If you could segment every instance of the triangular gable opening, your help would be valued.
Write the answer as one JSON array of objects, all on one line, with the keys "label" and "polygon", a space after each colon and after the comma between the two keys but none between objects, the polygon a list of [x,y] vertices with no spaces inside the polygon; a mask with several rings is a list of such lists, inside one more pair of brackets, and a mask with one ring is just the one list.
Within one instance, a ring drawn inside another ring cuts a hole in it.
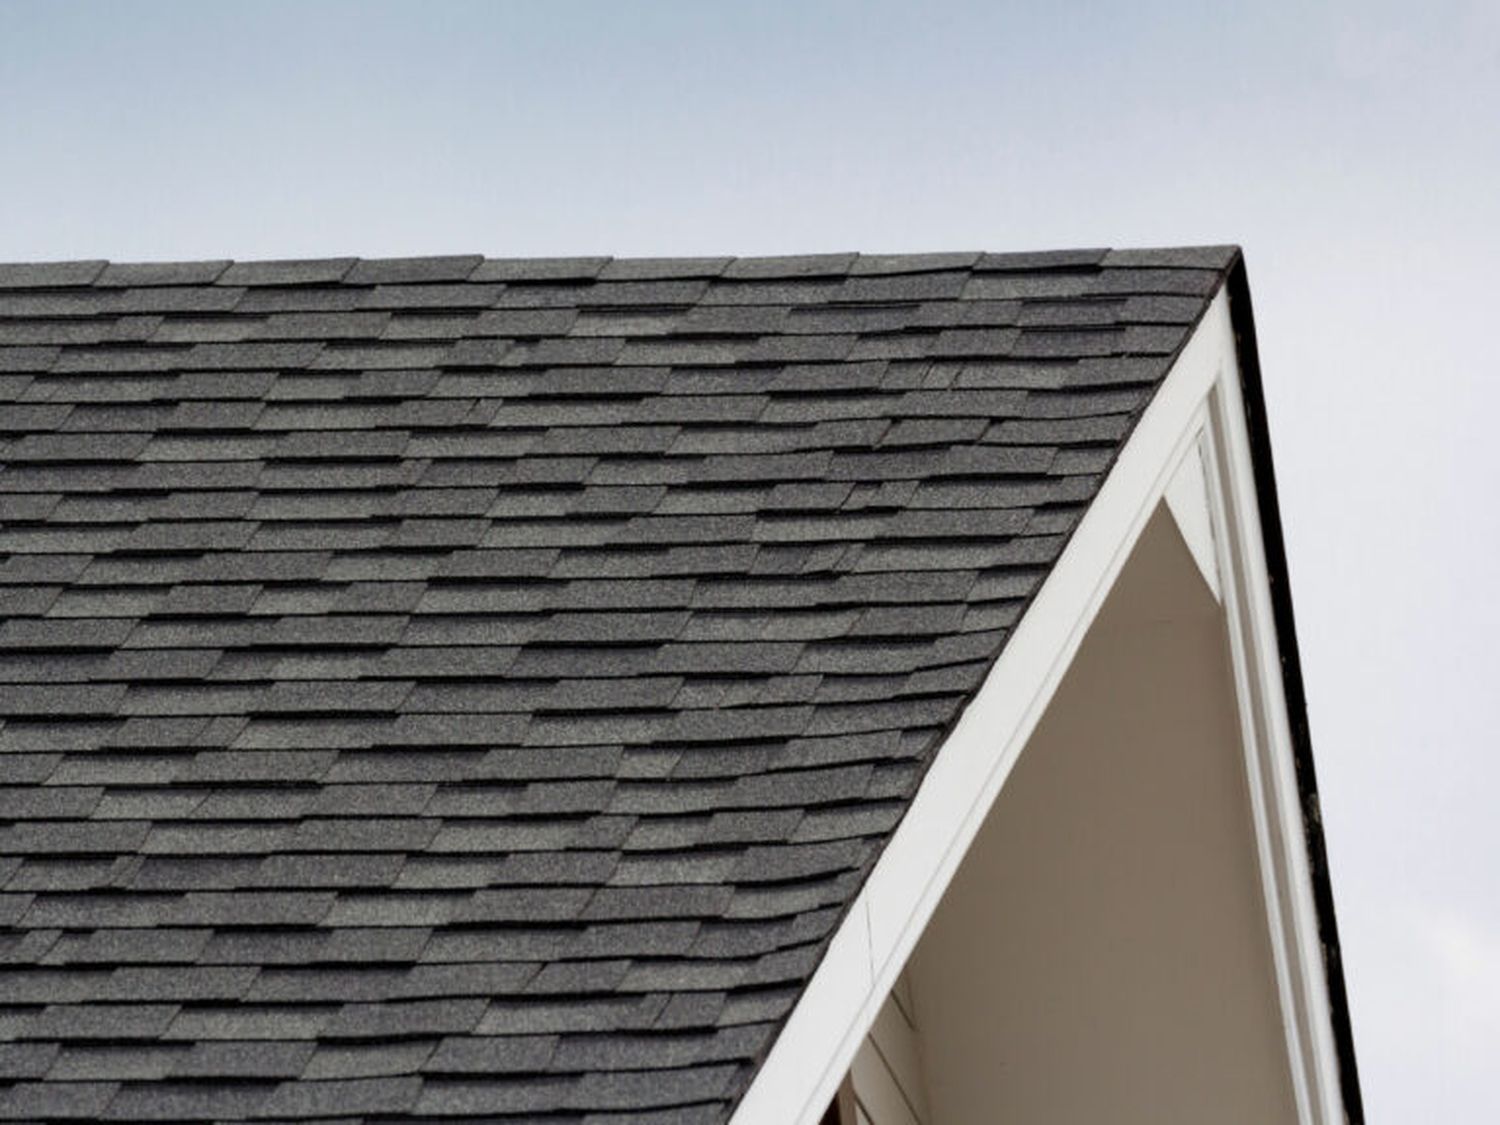
[{"label": "triangular gable opening", "polygon": [[1297,1112],[1260,871],[1224,610],[1165,504],[1154,513],[911,957],[900,981],[858,1054],[841,1098],[846,1125],[978,1125],[996,1122],[1296,1121]]}]

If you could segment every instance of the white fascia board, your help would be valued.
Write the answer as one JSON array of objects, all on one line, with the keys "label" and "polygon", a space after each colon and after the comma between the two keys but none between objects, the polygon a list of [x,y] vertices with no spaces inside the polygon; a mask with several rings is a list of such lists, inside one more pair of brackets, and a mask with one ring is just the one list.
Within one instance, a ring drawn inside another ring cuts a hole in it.
[{"label": "white fascia board", "polygon": [[1252,724],[1267,735],[1247,744],[1254,790],[1265,758],[1274,786],[1266,793],[1256,830],[1282,839],[1258,842],[1277,959],[1278,979],[1302,1122],[1341,1122],[1336,1064],[1321,965],[1318,937],[1266,576],[1227,296],[1222,289],[1169,371],[1090,507],[990,673],[937,755],[909,808],[732,1118],[732,1125],[815,1125],[835,1092],[1015,762],[1035,728],[1150,516],[1190,456],[1198,465],[1185,473],[1204,497],[1212,527],[1196,529],[1211,534],[1213,576],[1242,583],[1229,616],[1250,608],[1242,630],[1257,646],[1243,662],[1244,678],[1270,685],[1241,685],[1241,710],[1279,711]]},{"label": "white fascia board", "polygon": [[1277,974],[1280,1005],[1300,1122],[1339,1125],[1345,1122],[1338,1059],[1289,718],[1243,400],[1236,357],[1231,353],[1227,372],[1210,393],[1203,448],[1234,675],[1252,817],[1254,821],[1263,894]]}]

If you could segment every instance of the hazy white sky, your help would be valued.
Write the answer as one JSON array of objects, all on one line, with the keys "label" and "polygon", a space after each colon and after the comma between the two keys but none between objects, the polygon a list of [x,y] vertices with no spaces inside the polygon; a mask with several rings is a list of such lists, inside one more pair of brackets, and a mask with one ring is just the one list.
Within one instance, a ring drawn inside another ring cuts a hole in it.
[{"label": "hazy white sky", "polygon": [[1495,332],[1500,282],[1500,0],[1431,3],[1067,4],[952,3],[458,2],[130,3],[0,0],[0,260],[482,252],[493,255],[934,250],[1241,242],[1250,267],[1356,1037],[1370,1121],[1500,1121],[1500,839],[1496,640],[1500,629],[1500,373]]}]

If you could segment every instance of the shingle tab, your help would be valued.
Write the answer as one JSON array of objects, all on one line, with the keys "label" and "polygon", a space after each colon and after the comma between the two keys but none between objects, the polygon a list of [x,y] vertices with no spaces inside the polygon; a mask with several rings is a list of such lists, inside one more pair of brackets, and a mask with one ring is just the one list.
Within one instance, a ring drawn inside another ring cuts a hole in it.
[{"label": "shingle tab", "polygon": [[841,277],[848,273],[859,255],[850,253],[835,253],[794,256],[787,256],[735,259],[722,271],[725,278],[751,280],[772,279],[776,280],[809,277]]},{"label": "shingle tab", "polygon": [[240,286],[307,286],[335,283],[344,278],[355,264],[355,258],[314,260],[273,260],[240,262],[232,263],[217,279],[220,284]]},{"label": "shingle tab", "polygon": [[105,269],[109,263],[101,261],[86,261],[0,264],[0,289],[39,289],[53,287],[85,286],[91,284]]},{"label": "shingle tab", "polygon": [[1,993],[24,1008],[25,1033],[0,1048],[0,1116],[234,1121],[540,1115],[552,1120],[724,1122],[951,724],[989,668],[1237,251],[1203,250],[667,259],[407,259],[0,266],[0,553],[1,922],[13,928]]},{"label": "shingle tab", "polygon": [[358,260],[342,279],[345,284],[356,285],[462,281],[472,273],[483,259],[477,255],[456,255],[450,256],[373,259]]},{"label": "shingle tab", "polygon": [[470,276],[470,280],[478,282],[498,281],[528,283],[568,282],[587,281],[596,278],[611,259],[604,257],[572,257],[568,258],[507,259],[485,259]]},{"label": "shingle tab", "polygon": [[226,261],[110,263],[94,281],[95,285],[125,287],[169,285],[173,286],[206,285],[218,280],[231,264]]}]

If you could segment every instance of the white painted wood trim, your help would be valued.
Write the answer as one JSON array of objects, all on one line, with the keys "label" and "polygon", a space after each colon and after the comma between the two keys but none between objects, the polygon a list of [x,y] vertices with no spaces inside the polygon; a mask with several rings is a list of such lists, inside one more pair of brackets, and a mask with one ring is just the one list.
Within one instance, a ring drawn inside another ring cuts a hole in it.
[{"label": "white painted wood trim", "polygon": [[873,1040],[867,1038],[856,1053],[851,1070],[856,1101],[873,1125],[923,1125],[923,1120],[909,1100],[887,1060],[882,1056]]},{"label": "white painted wood trim", "polygon": [[879,1008],[1057,686],[1191,438],[1192,425],[1222,366],[1222,338],[1228,334],[1228,302],[1221,293],[1169,372],[1076,531],[981,688],[937,756],[910,807],[732,1119],[735,1125],[810,1125],[817,1120],[850,1063]]},{"label": "white painted wood trim", "polygon": [[[889,1072],[911,1115],[919,1125],[931,1122],[931,1115],[926,1093],[922,1060],[917,1031],[895,1000],[895,989],[881,1007],[861,1053],[872,1047],[880,1063]],[[858,1069],[854,1072],[856,1096],[861,1096]],[[880,1125],[879,1115],[871,1114]]]},{"label": "white painted wood trim", "polygon": [[1320,1125],[1337,1125],[1345,1121],[1335,1040],[1285,693],[1238,366],[1233,350],[1206,405],[1210,421],[1203,434],[1211,515],[1214,521],[1246,769],[1266,914],[1276,968],[1280,1006],[1300,1121]]},{"label": "white painted wood trim", "polygon": [[1167,487],[1164,498],[1168,508],[1202,576],[1217,600],[1223,602],[1214,518],[1210,505],[1204,462],[1203,440],[1199,439],[1183,460]]},{"label": "white painted wood trim", "polygon": [[1190,455],[1197,460],[1213,523],[1214,564],[1231,618],[1242,713],[1254,715],[1254,739],[1245,739],[1252,794],[1261,793],[1256,829],[1283,1010],[1301,1120],[1312,1125],[1342,1122],[1336,1062],[1270,602],[1227,298],[1222,290],[1178,358],[1006,648],[951,734],[754,1081],[737,1108],[731,1125],[815,1125],[833,1095],[1026,742],[1030,737],[1147,521]]}]

